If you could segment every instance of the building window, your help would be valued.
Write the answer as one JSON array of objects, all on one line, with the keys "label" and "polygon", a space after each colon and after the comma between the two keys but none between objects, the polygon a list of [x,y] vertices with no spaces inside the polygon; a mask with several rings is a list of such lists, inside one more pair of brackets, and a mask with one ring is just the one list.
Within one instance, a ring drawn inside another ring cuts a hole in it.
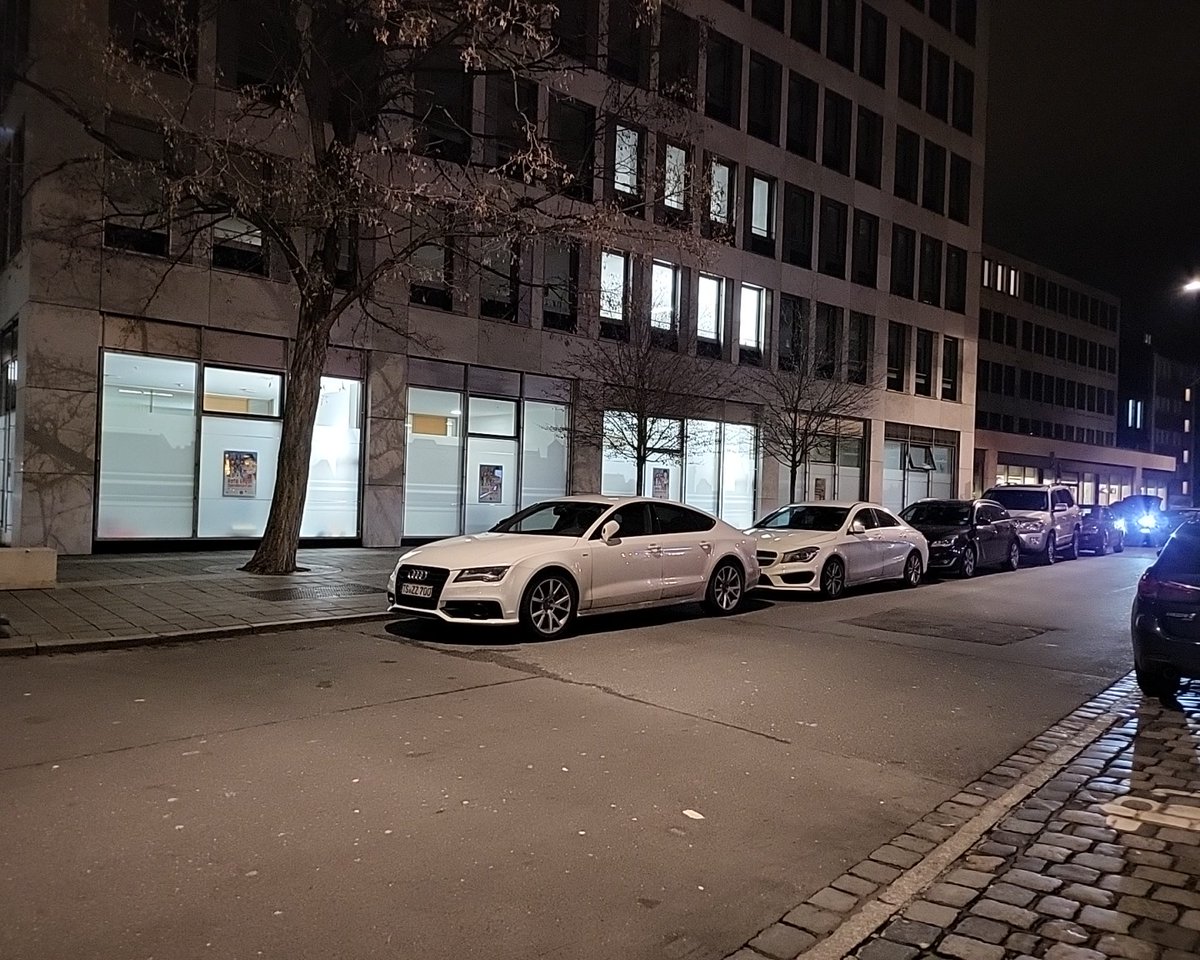
[{"label": "building window", "polygon": [[612,186],[619,193],[631,198],[640,197],[641,187],[641,169],[643,146],[643,133],[639,130],[619,123],[615,125]]},{"label": "building window", "polygon": [[856,149],[855,179],[875,188],[881,187],[883,140],[883,120],[881,116],[859,105],[858,112],[858,131]]},{"label": "building window", "polygon": [[914,392],[920,396],[933,396],[933,372],[934,338],[933,332],[922,329],[916,330],[915,373]]},{"label": "building window", "polygon": [[753,17],[781,31],[784,29],[784,0],[752,0],[752,13]]},{"label": "building window", "polygon": [[977,10],[977,0],[956,0],[954,27],[956,34],[970,45],[974,45],[976,40]]},{"label": "building window", "polygon": [[949,30],[951,29],[951,22],[952,0],[929,0],[929,15],[935,22]]},{"label": "building window", "polygon": [[907,389],[908,347],[909,327],[891,320],[888,325],[887,344],[887,375],[886,386],[888,390],[903,392]]},{"label": "building window", "polygon": [[576,329],[578,309],[579,253],[578,248],[572,245],[546,244],[544,253],[543,300],[543,326],[550,329],[572,332]]},{"label": "building window", "polygon": [[652,329],[672,332],[676,330],[679,315],[681,282],[681,267],[665,261],[655,260],[652,265],[651,276],[651,295],[650,320]]},{"label": "building window", "polygon": [[785,262],[811,270],[813,235],[814,194],[810,191],[792,184],[785,184],[783,222],[783,246],[782,255]]},{"label": "building window", "polygon": [[823,0],[793,0],[791,29],[792,37],[819,53],[821,49],[822,21],[822,12]]},{"label": "building window", "polygon": [[846,278],[846,249],[848,209],[846,205],[823,196],[821,205],[818,256],[818,269],[821,273],[840,278]]},{"label": "building window", "polygon": [[712,353],[703,349],[704,343],[719,346],[723,339],[725,294],[725,280],[719,277],[701,274],[699,280],[697,298],[697,323],[698,353],[712,355]]},{"label": "building window", "polygon": [[628,300],[631,280],[629,254],[622,252],[605,250],[601,255],[600,300],[601,335],[611,339],[622,339],[626,336]]},{"label": "building window", "polygon": [[784,294],[781,298],[780,310],[778,356],[780,370],[795,370],[805,357],[804,339],[807,335],[806,322],[808,318],[810,301],[806,299]]},{"label": "building window", "polygon": [[658,87],[661,94],[690,108],[695,105],[698,70],[699,32],[696,21],[663,4],[661,12],[661,36],[672,38],[672,42],[660,45],[658,49],[659,61]]},{"label": "building window", "polygon": [[940,306],[942,279],[942,241],[922,234],[921,245],[919,291],[920,302]]},{"label": "building window", "polygon": [[774,180],[752,171],[747,171],[747,198],[746,249],[772,258],[775,254],[775,195],[776,185]]},{"label": "building window", "polygon": [[922,194],[922,206],[926,209],[939,214],[943,213],[945,204],[946,152],[945,148],[931,141],[925,140],[925,149]]},{"label": "building window", "polygon": [[902,29],[900,35],[898,85],[898,93],[900,98],[918,107],[922,106],[923,72],[924,51],[922,39]]},{"label": "building window", "polygon": [[[524,153],[529,147],[529,130],[538,126],[538,87],[534,82],[493,75],[486,78],[485,89],[487,112],[486,124],[489,134],[485,147],[487,161],[497,167],[508,167],[513,158]],[[507,173],[518,174],[518,169],[510,168]]]},{"label": "building window", "polygon": [[877,281],[878,239],[879,224],[878,217],[856,209],[854,216],[851,273],[852,282],[875,288]]},{"label": "building window", "polygon": [[828,14],[826,48],[826,57],[852,71],[854,66],[857,3],[853,0],[828,0]]},{"label": "building window", "polygon": [[815,162],[816,156],[818,113],[818,85],[806,77],[794,72],[789,72],[789,90],[786,143],[787,150]]},{"label": "building window", "polygon": [[584,200],[591,200],[593,192],[595,123],[594,109],[586,105],[551,93],[549,103],[547,129],[547,137],[555,158],[563,169],[558,173],[559,181],[558,188],[564,194]]},{"label": "building window", "polygon": [[761,363],[761,354],[767,309],[767,292],[764,288],[743,283],[741,287],[741,296],[739,316],[739,341],[740,353],[744,355],[743,359],[752,362],[756,359]]},{"label": "building window", "polygon": [[864,385],[868,383],[872,342],[875,322],[875,317],[852,311],[849,315],[847,370],[847,378],[849,382]]},{"label": "building window", "polygon": [[650,30],[648,21],[637,0],[609,0],[608,11],[608,42],[607,69],[609,74],[638,86],[646,86],[649,73],[650,51]]},{"label": "building window", "polygon": [[827,380],[840,379],[843,312],[841,308],[823,303],[817,303],[813,335],[813,352],[812,357],[813,371],[818,378]]},{"label": "building window", "polygon": [[964,224],[968,224],[970,215],[971,167],[969,160],[951,152],[949,169],[950,173],[948,213],[951,219]]},{"label": "building window", "polygon": [[708,191],[708,219],[710,223],[719,227],[730,228],[732,224],[734,178],[732,165],[723,159],[711,158],[709,164]]},{"label": "building window", "polygon": [[[415,150],[423,155],[456,163],[467,163],[471,156],[473,104],[473,76],[464,70],[461,61],[445,52],[436,51],[431,53],[427,64],[413,73],[413,107],[416,138]],[[254,73],[274,74],[279,60],[268,49],[266,58]],[[262,83],[267,77],[244,76],[239,56],[239,82]],[[248,13],[254,7],[240,4],[238,9]],[[250,17],[258,23],[262,18]]]},{"label": "building window", "polygon": [[688,172],[688,154],[684,148],[668,143],[664,149],[663,180],[663,205],[668,210],[682,213],[686,207]]},{"label": "building window", "polygon": [[742,49],[740,45],[709,28],[707,42],[706,97],[706,115],[729,126],[740,127],[741,77]]},{"label": "building window", "polygon": [[516,250],[508,246],[501,246],[485,250],[480,262],[480,315],[485,317],[516,322],[517,318],[518,273],[520,260]]},{"label": "building window", "polygon": [[949,109],[950,61],[947,55],[931,46],[928,49],[926,69],[926,91],[925,108],[929,114],[943,121],[947,121],[949,117]]},{"label": "building window", "polygon": [[825,95],[825,108],[822,156],[822,165],[846,175],[850,175],[852,119],[852,105],[849,100],[827,88]]},{"label": "building window", "polygon": [[942,368],[941,399],[947,401],[959,401],[959,394],[960,341],[957,337],[944,336],[942,342]]},{"label": "building window", "polygon": [[552,20],[552,32],[557,44],[557,51],[581,61],[588,60],[594,56],[594,40],[599,31],[596,25],[597,8],[596,0],[556,0],[557,14]]},{"label": "building window", "polygon": [[973,133],[974,95],[974,76],[971,70],[956,62],[954,66],[953,81],[953,127],[969,135]]},{"label": "building window", "polygon": [[1,0],[0,5],[0,112],[5,108],[12,91],[13,78],[20,67],[24,65],[29,45],[30,0]]},{"label": "building window", "polygon": [[967,254],[965,250],[952,245],[946,244],[946,278],[945,305],[947,310],[962,313],[966,313]]},{"label": "building window", "polygon": [[859,73],[867,80],[881,87],[886,85],[887,18],[865,2],[862,6]]},{"label": "building window", "polygon": [[896,153],[894,184],[894,194],[899,198],[917,204],[920,179],[920,159],[921,141],[917,134],[901,126],[897,126]]},{"label": "building window", "polygon": [[776,146],[779,141],[781,66],[777,63],[752,51],[750,59],[747,131],[750,135]]},{"label": "building window", "polygon": [[261,231],[251,223],[234,216],[230,216],[217,221],[212,227],[213,235],[212,262],[214,267],[263,275],[267,274],[267,259]]},{"label": "building window", "polygon": [[898,224],[893,224],[892,241],[891,279],[890,290],[892,294],[912,299],[914,295],[916,257],[916,231]]},{"label": "building window", "polygon": [[[121,47],[134,59],[153,68],[185,76],[194,76],[198,12],[195,0],[186,0],[172,4],[156,3],[143,0],[111,0],[109,7],[110,28],[115,44]],[[29,18],[27,8],[23,19],[27,36]],[[9,28],[20,24],[19,18],[16,24],[7,22],[0,25]]]}]

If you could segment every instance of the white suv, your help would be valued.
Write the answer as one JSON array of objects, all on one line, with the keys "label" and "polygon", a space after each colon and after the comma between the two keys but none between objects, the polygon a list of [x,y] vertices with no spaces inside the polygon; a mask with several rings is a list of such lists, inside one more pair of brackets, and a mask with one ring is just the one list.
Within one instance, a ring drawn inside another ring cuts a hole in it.
[{"label": "white suv", "polygon": [[1078,557],[1081,531],[1080,511],[1071,490],[1062,485],[1005,485],[994,486],[983,494],[985,499],[996,501],[1005,507],[1016,522],[1021,553],[1040,556],[1048,565],[1054,563],[1060,553],[1069,560]]}]

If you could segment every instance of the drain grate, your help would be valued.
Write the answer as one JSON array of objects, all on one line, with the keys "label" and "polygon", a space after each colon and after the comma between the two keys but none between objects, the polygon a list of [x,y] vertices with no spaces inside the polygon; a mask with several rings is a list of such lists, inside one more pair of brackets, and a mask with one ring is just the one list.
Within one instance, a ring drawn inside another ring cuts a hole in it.
[{"label": "drain grate", "polygon": [[317,586],[297,586],[247,592],[244,596],[268,602],[282,602],[298,600],[329,599],[371,595],[376,594],[383,595],[384,590],[381,586],[358,583]]},{"label": "drain grate", "polygon": [[999,646],[1008,645],[1045,634],[1046,629],[999,622],[976,621],[965,625],[962,621],[940,620],[927,614],[917,613],[901,610],[892,610],[877,615],[844,621],[849,624],[876,630]]}]

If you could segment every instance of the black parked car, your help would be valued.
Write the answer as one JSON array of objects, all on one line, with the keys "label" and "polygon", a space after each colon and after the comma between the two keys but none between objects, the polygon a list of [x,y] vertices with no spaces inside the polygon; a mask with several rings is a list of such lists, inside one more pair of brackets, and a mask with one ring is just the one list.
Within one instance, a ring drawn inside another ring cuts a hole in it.
[{"label": "black parked car", "polygon": [[972,577],[980,566],[1000,566],[1009,570],[1018,569],[1020,553],[1016,525],[1001,504],[988,500],[925,499],[909,505],[900,515],[903,520],[923,534],[929,543],[929,572],[954,571],[965,577]]},{"label": "black parked car", "polygon": [[1144,693],[1169,700],[1176,696],[1182,677],[1200,678],[1200,521],[1190,521],[1181,525],[1167,541],[1154,564],[1145,572],[1139,582],[1131,613],[1131,633],[1137,680]]},{"label": "black parked car", "polygon": [[1127,523],[1106,506],[1094,505],[1081,507],[1082,518],[1080,549],[1101,556],[1107,554],[1110,548],[1115,554],[1123,552]]},{"label": "black parked car", "polygon": [[1134,495],[1125,498],[1114,504],[1110,508],[1117,517],[1125,523],[1125,543],[1132,545],[1159,546],[1164,542],[1170,531],[1166,529],[1167,521],[1163,514],[1161,498],[1150,495]]}]

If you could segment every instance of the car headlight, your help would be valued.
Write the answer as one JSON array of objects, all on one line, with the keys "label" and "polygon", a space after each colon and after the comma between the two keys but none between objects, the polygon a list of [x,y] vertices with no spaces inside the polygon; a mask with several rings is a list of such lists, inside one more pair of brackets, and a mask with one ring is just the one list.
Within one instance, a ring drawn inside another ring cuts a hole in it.
[{"label": "car headlight", "polygon": [[937,540],[930,543],[930,547],[943,548],[949,548],[958,545],[960,538],[956,537],[950,537]]},{"label": "car headlight", "polygon": [[1143,530],[1153,530],[1158,526],[1157,518],[1149,514],[1145,514],[1138,521],[1139,528]]},{"label": "car headlight", "polygon": [[804,563],[811,562],[819,552],[819,548],[811,546],[784,553],[781,559],[781,563]]},{"label": "car headlight", "polygon": [[1027,519],[1018,521],[1017,528],[1019,532],[1026,533],[1036,533],[1041,532],[1044,526],[1043,521],[1036,519]]},{"label": "car headlight", "polygon": [[484,567],[464,568],[455,576],[455,582],[478,582],[495,583],[501,581],[508,571],[509,566],[488,566]]},{"label": "car headlight", "polygon": [[1127,532],[1127,524],[1125,518],[1118,518],[1114,523],[1114,527],[1118,530],[1122,532]]}]

